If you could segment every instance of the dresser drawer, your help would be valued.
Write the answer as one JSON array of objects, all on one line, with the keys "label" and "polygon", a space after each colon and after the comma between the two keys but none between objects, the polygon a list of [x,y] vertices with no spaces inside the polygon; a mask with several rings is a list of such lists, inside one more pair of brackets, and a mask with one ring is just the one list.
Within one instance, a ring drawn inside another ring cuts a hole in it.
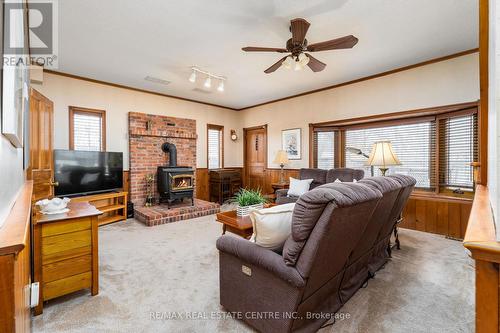
[{"label": "dresser drawer", "polygon": [[43,281],[45,282],[49,282],[69,277],[75,275],[91,271],[92,267],[92,259],[90,254],[66,260],[63,260],[47,264],[44,263],[42,267]]},{"label": "dresser drawer", "polygon": [[53,255],[57,253],[64,252],[71,252],[71,250],[76,250],[84,247],[91,246],[91,230],[84,230],[80,231],[52,236],[42,238],[42,257]]},{"label": "dresser drawer", "polygon": [[61,279],[43,284],[43,299],[47,300],[79,290],[91,287],[92,277],[92,272],[86,272],[80,274]]},{"label": "dresser drawer", "polygon": [[77,218],[79,219],[74,219],[62,222],[44,225],[42,229],[42,237],[47,237],[62,234],[70,233],[85,230],[91,230],[91,220],[88,218]]}]

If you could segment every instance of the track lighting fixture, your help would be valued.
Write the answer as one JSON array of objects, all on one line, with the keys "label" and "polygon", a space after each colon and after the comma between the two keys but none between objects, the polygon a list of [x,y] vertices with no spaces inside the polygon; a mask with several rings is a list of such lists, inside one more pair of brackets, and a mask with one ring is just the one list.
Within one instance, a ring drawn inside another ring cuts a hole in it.
[{"label": "track lighting fixture", "polygon": [[199,74],[205,75],[206,77],[205,81],[204,82],[204,87],[208,89],[212,88],[212,79],[218,80],[219,82],[217,87],[217,91],[222,92],[224,92],[225,88],[225,84],[226,78],[222,76],[216,75],[206,71],[204,71],[196,67],[191,67],[192,72],[188,80],[192,83],[196,83],[198,75]]},{"label": "track lighting fixture", "polygon": [[223,92],[224,90],[224,81],[222,80],[220,80],[217,90],[220,92]]},{"label": "track lighting fixture", "polygon": [[211,88],[211,77],[209,76],[208,75],[205,81],[204,86],[204,87],[209,88]]},{"label": "track lighting fixture", "polygon": [[189,80],[191,83],[195,83],[196,81],[196,71],[193,69],[191,74],[189,78]]}]

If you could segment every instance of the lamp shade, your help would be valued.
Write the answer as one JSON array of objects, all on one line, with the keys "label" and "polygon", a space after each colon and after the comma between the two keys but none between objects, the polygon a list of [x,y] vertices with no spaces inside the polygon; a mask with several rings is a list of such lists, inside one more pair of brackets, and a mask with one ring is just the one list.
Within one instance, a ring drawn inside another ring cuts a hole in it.
[{"label": "lamp shade", "polygon": [[274,160],[273,163],[278,164],[287,164],[289,161],[287,153],[285,150],[279,150],[276,155]]},{"label": "lamp shade", "polygon": [[401,165],[401,163],[395,154],[392,148],[392,145],[390,141],[380,141],[374,143],[370,154],[367,163],[367,165],[383,167],[394,165]]}]

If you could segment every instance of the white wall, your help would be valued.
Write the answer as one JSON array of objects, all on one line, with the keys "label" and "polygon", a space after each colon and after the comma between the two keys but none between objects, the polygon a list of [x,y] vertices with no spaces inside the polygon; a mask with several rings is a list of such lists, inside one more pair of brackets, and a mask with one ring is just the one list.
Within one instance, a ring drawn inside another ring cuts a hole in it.
[{"label": "white wall", "polygon": [[197,167],[202,168],[207,167],[206,146],[206,124],[210,123],[224,126],[224,146],[226,151],[224,165],[228,167],[241,166],[242,160],[242,153],[239,142],[230,141],[230,129],[236,129],[240,139],[242,135],[238,113],[227,109],[129,90],[51,74],[45,73],[43,85],[33,84],[33,88],[37,90],[54,102],[54,116],[55,122],[54,149],[68,149],[69,143],[69,133],[68,106],[76,106],[106,110],[106,147],[108,151],[117,151],[124,152],[124,167],[128,170],[128,112],[132,111],[150,114],[155,114],[192,119],[196,120],[198,138],[197,143]]},{"label": "white wall", "polygon": [[[291,162],[288,168],[308,167],[308,124],[312,123],[394,112],[474,101],[479,99],[478,55],[476,53],[349,85],[237,112],[225,109],[93,83],[51,74],[44,74],[44,85],[33,85],[36,89],[53,101],[55,106],[55,148],[67,149],[69,144],[68,133],[68,106],[72,105],[106,110],[107,122],[107,150],[112,151],[123,151],[128,165],[127,113],[131,111],[196,119],[198,136],[197,149],[197,167],[206,167],[206,123],[213,123],[225,126],[225,167],[243,166],[243,151],[242,128],[268,124],[268,160],[271,168],[279,166],[272,164],[275,154],[281,145],[281,130],[289,128],[302,128],[302,159]],[[237,142],[232,142],[229,137],[230,129],[236,129],[239,138]]]},{"label": "white wall", "polygon": [[500,178],[500,134],[498,131],[500,128],[500,117],[498,116],[500,112],[500,18],[500,5],[495,1],[490,1],[489,54],[489,94],[488,117],[488,184],[490,196],[490,200],[497,225],[497,238],[500,242],[500,223],[498,218],[500,211],[500,190],[498,182]]},{"label": "white wall", "polygon": [[24,182],[23,161],[23,149],[16,149],[4,136],[0,135],[0,227],[2,226],[11,209]]},{"label": "white wall", "polygon": [[242,111],[242,127],[249,127],[268,123],[268,160],[271,168],[279,166],[272,164],[275,154],[281,145],[281,129],[302,127],[302,160],[293,161],[285,167],[292,168],[307,167],[309,143],[308,128],[309,123],[328,121],[430,107],[475,101],[479,99],[479,86],[478,53],[439,62],[386,76],[358,83],[278,102],[249,109]]}]

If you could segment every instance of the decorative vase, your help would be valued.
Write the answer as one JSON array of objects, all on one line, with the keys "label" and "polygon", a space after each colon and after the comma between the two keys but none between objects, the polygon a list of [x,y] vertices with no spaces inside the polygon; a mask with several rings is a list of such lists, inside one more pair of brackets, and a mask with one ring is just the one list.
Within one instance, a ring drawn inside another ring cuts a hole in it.
[{"label": "decorative vase", "polygon": [[264,205],[262,204],[264,203],[258,203],[260,204],[256,204],[247,206],[237,206],[237,216],[241,217],[248,216],[250,212],[250,210],[255,209],[262,209]]}]

